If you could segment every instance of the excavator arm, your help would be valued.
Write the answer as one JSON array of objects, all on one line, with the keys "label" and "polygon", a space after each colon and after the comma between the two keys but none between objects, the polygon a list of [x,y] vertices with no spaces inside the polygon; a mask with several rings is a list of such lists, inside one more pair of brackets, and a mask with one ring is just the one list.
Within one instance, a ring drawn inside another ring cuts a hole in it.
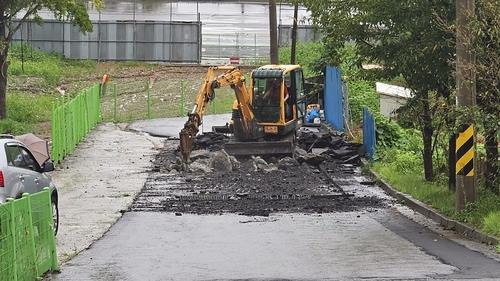
[{"label": "excavator arm", "polygon": [[[188,119],[180,133],[180,149],[184,163],[188,163],[192,148],[193,142],[199,130],[208,103],[215,98],[214,90],[218,88],[229,86],[234,90],[238,104],[238,108],[241,115],[243,129],[246,135],[250,137],[253,131],[253,127],[255,123],[255,117],[251,107],[252,96],[247,90],[243,73],[237,68],[233,66],[223,66],[219,67],[210,67],[204,80],[198,92],[193,110],[188,116]],[[221,71],[224,71],[219,75],[216,74]]]}]

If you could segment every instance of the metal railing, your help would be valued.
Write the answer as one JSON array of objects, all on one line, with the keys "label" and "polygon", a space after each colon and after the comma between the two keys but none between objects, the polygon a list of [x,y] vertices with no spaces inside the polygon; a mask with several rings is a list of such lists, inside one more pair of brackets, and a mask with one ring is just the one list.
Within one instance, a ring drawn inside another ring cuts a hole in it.
[{"label": "metal railing", "polygon": [[60,163],[67,155],[72,153],[76,147],[83,139],[97,124],[100,120],[101,113],[100,96],[101,88],[99,83],[82,92],[72,99],[57,106],[54,106],[52,113],[52,151],[51,155],[54,163]]},{"label": "metal railing", "polygon": [[59,270],[57,258],[53,226],[50,188],[46,188],[42,191],[35,194],[25,194],[19,199],[10,199],[5,203],[0,205],[0,280],[35,280],[49,270]]}]

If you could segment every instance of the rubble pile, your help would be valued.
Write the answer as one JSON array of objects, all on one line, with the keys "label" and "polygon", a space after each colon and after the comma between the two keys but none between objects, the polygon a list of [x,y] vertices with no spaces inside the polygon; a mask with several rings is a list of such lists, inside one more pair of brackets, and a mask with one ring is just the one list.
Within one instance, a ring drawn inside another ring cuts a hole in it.
[{"label": "rubble pile", "polygon": [[207,214],[230,212],[248,215],[268,215],[274,212],[289,212],[318,213],[377,208],[385,205],[379,198],[368,196],[357,196],[348,190],[354,190],[356,186],[362,186],[356,179],[360,174],[360,169],[355,168],[360,159],[360,145],[348,143],[339,135],[333,132],[316,128],[303,128],[298,133],[297,145],[293,156],[256,156],[238,159],[228,154],[223,148],[229,138],[223,134],[209,133],[196,137],[187,172],[183,170],[178,147],[178,140],[167,140],[164,148],[155,158],[153,171],[141,195],[132,208],[136,210],[156,210],[169,212]]},{"label": "rubble pile", "polygon": [[314,165],[318,165],[327,159],[334,160],[343,164],[359,164],[361,155],[363,154],[363,150],[361,144],[346,142],[342,136],[331,131],[322,131],[318,129],[305,128],[301,128],[298,133],[298,148],[296,149],[297,159],[300,162],[305,162]]}]

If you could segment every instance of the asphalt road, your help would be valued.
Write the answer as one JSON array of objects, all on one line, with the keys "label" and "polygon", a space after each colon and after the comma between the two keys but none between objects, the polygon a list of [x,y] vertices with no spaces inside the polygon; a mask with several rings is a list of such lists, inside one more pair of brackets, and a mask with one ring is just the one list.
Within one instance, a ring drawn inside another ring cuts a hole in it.
[{"label": "asphalt road", "polygon": [[394,212],[387,211],[378,214],[340,213],[319,215],[279,214],[264,218],[257,218],[234,215],[210,215],[206,216],[190,215],[175,216],[174,214],[147,212],[131,212],[126,214],[103,239],[62,267],[62,274],[54,276],[52,280],[278,280],[325,280],[366,279],[397,280],[438,278],[443,279],[491,279],[500,278],[500,264],[476,252],[469,250],[431,232]]},{"label": "asphalt road", "polygon": [[[434,232],[435,226],[395,202],[377,186],[360,184],[367,180],[358,169],[354,174],[341,178],[331,177],[346,191],[359,197],[376,196],[388,203],[381,207],[323,214],[274,213],[267,217],[253,217],[234,214],[213,215],[175,214],[163,212],[126,212],[103,238],[62,266],[62,273],[47,277],[51,280],[219,280],[351,280],[355,279],[386,280],[500,280],[500,264],[498,256],[471,242],[457,243],[455,238],[443,231]],[[150,129],[161,123],[162,129],[178,127],[182,120],[173,119],[141,125]],[[173,180],[164,181],[164,190],[180,189],[186,180]],[[171,195],[157,186],[157,201],[166,200]],[[148,180],[164,176],[151,173]],[[177,131],[171,131],[170,135],[176,135]],[[162,181],[152,180],[156,184]]]}]

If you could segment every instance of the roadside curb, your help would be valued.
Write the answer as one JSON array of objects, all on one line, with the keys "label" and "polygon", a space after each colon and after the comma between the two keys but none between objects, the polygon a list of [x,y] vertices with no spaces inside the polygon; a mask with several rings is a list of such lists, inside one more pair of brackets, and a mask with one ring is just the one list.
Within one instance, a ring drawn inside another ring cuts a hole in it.
[{"label": "roadside curb", "polygon": [[[473,240],[479,242],[491,245],[495,245],[499,244],[499,240],[491,235],[486,234],[475,228],[464,223],[451,219],[434,209],[406,194],[398,191],[392,187],[379,176],[376,172],[370,169],[366,172],[373,178],[376,179],[378,184],[386,193],[400,201],[413,210],[433,220],[438,223],[446,229],[453,230],[461,235]],[[362,162],[365,167],[369,164],[364,158]]]}]

